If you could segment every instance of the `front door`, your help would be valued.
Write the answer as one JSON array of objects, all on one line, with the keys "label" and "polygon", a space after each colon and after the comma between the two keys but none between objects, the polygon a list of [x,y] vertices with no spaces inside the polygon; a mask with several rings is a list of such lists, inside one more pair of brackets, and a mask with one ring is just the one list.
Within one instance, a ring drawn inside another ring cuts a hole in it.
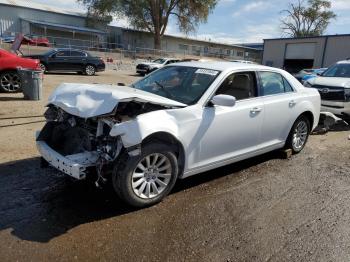
[{"label": "front door", "polygon": [[59,51],[54,54],[48,59],[49,65],[49,69],[53,71],[68,71],[72,69],[70,66],[70,50],[62,50],[64,51]]},{"label": "front door", "polygon": [[208,106],[203,109],[202,126],[207,130],[203,130],[203,135],[200,144],[200,153],[195,167],[205,166],[208,163],[213,163],[228,160],[232,158],[250,153],[256,150],[260,142],[260,135],[264,112],[263,103],[261,99],[257,96],[257,80],[255,72],[240,72],[229,75],[216,92],[216,95],[223,94],[234,96],[237,100],[235,105],[231,107],[223,106]]}]

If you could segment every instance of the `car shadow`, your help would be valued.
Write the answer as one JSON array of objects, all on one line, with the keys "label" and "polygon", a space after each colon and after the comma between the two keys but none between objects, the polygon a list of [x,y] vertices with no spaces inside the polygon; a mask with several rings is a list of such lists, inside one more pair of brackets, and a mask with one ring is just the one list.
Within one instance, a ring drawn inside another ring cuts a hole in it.
[{"label": "car shadow", "polygon": [[24,100],[24,97],[0,97],[0,101],[5,101],[3,102],[8,101],[15,101]]},{"label": "car shadow", "polygon": [[[58,236],[64,234],[69,230],[83,224],[135,212],[143,211],[128,206],[120,201],[116,196],[111,187],[107,186],[103,189],[98,189],[91,183],[79,181],[74,182],[65,176],[58,176],[47,169],[40,169],[40,158],[32,158],[0,164],[0,230],[10,229],[12,234],[22,240],[45,243]],[[236,175],[239,171],[280,156],[279,153],[273,152],[264,155],[220,168],[178,181],[172,193],[177,194],[186,189],[229,175]]]}]

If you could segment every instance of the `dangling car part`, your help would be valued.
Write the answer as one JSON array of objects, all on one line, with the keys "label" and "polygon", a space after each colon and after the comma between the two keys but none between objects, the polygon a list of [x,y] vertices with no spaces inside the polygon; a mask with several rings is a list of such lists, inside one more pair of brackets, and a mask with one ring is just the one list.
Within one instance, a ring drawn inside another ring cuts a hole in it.
[{"label": "dangling car part", "polygon": [[48,109],[45,114],[47,123],[37,136],[37,147],[43,158],[52,166],[77,179],[82,179],[95,175],[97,186],[110,181],[119,197],[131,205],[141,207],[151,205],[160,201],[170,192],[178,178],[183,178],[276,149],[285,148],[291,149],[293,153],[299,153],[304,147],[311,131],[317,126],[320,112],[320,96],[316,89],[305,88],[293,77],[283,70],[250,64],[223,62],[188,62],[167,66],[156,71],[128,87],[124,86],[77,84],[61,84],[49,98]]}]

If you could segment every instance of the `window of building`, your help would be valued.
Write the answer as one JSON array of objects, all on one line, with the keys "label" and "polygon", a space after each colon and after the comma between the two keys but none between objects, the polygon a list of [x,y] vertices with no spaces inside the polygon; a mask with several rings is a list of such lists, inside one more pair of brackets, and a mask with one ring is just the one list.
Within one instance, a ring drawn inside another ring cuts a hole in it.
[{"label": "window of building", "polygon": [[179,49],[182,50],[188,50],[188,45],[180,44],[179,45]]},{"label": "window of building", "polygon": [[237,51],[237,56],[242,57],[244,56],[244,52],[242,51]]}]

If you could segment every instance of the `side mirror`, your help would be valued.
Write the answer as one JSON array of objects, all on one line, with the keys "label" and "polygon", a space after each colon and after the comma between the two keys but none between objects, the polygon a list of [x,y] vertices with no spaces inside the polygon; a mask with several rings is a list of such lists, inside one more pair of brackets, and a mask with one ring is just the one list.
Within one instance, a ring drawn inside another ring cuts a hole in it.
[{"label": "side mirror", "polygon": [[211,103],[214,105],[223,106],[232,107],[234,106],[236,102],[236,98],[233,96],[221,94],[215,96],[211,99]]},{"label": "side mirror", "polygon": [[322,76],[322,73],[318,72],[315,74],[318,76]]}]

